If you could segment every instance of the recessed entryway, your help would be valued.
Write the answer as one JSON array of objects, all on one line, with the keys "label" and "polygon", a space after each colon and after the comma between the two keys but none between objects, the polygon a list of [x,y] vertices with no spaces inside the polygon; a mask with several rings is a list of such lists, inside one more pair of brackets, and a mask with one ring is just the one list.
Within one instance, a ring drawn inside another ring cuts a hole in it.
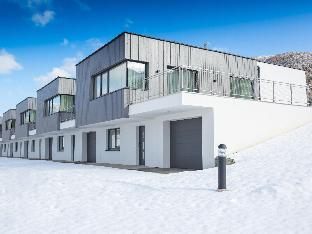
[{"label": "recessed entryway", "polygon": [[87,135],[87,162],[91,162],[96,163],[96,132],[88,132]]},{"label": "recessed entryway", "polygon": [[28,147],[29,141],[24,141],[24,158],[28,158]]},{"label": "recessed entryway", "polygon": [[170,122],[170,168],[196,169],[203,169],[202,156],[202,118],[194,118],[192,119],[188,119],[173,121]]}]

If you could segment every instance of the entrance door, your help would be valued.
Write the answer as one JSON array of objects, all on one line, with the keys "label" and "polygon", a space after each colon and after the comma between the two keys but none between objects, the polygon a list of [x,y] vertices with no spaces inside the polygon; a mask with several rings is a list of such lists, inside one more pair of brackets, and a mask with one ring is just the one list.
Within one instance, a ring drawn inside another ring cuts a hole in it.
[{"label": "entrance door", "polygon": [[10,157],[13,157],[13,143],[10,143]]},{"label": "entrance door", "polygon": [[24,158],[28,158],[28,147],[29,141],[25,141],[24,144]]},{"label": "entrance door", "polygon": [[41,159],[41,149],[42,143],[42,139],[39,139],[39,159]]},{"label": "entrance door", "polygon": [[52,151],[53,143],[53,139],[51,136],[48,141],[48,160],[52,160]]},{"label": "entrance door", "polygon": [[189,119],[174,121],[170,121],[170,164],[171,168],[194,169],[202,169],[202,118],[192,118],[194,119]]},{"label": "entrance door", "polygon": [[91,132],[87,133],[87,162],[91,162],[96,163],[96,132]]},{"label": "entrance door", "polygon": [[139,165],[145,165],[145,126],[139,126]]},{"label": "entrance door", "polygon": [[75,162],[74,161],[74,157],[75,149],[75,135],[72,135],[71,138],[71,149],[72,147],[71,152],[71,161]]}]

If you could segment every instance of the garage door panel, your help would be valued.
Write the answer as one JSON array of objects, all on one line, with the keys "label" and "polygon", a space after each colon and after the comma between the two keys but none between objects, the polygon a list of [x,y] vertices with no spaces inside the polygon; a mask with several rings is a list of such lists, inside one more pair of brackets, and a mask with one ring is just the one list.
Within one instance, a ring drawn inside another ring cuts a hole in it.
[{"label": "garage door panel", "polygon": [[202,118],[195,118],[193,119],[188,119],[175,121],[171,121],[170,126],[170,159],[171,167],[177,168],[198,169],[202,169]]}]

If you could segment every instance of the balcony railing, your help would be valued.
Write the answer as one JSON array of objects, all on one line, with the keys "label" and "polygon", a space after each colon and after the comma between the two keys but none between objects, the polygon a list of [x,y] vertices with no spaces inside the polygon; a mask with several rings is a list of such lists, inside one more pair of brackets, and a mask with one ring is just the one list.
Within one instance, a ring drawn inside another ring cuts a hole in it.
[{"label": "balcony railing", "polygon": [[28,126],[28,131],[31,131],[36,129],[36,123],[29,123]]},{"label": "balcony railing", "polygon": [[15,135],[15,128],[12,128],[8,131],[10,132],[10,136]]},{"label": "balcony railing", "polygon": [[130,83],[130,102],[131,104],[143,102],[152,99],[176,93],[183,91],[187,92],[218,96],[238,98],[293,105],[311,106],[312,94],[312,88],[306,85],[300,85],[255,78],[244,77],[242,76],[238,77],[231,74],[215,70],[201,69],[195,69],[187,67],[176,67],[157,74],[142,80]]},{"label": "balcony railing", "polygon": [[59,118],[60,122],[64,122],[75,119],[75,107],[70,107],[64,110],[59,112]]}]

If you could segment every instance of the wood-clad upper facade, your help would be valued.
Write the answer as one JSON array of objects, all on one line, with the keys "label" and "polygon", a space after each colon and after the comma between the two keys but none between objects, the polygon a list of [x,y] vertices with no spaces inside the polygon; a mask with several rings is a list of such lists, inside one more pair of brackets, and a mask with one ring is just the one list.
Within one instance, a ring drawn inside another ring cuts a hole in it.
[{"label": "wood-clad upper facade", "polygon": [[109,93],[99,98],[93,99],[93,84],[92,78],[98,74],[126,61],[133,61],[146,64],[146,76],[152,76],[164,72],[170,67],[179,67],[177,66],[189,67],[193,69],[206,69],[222,73],[222,87],[219,89],[226,89],[229,94],[230,86],[229,78],[231,75],[237,77],[246,77],[253,79],[258,77],[257,66],[256,60],[221,52],[213,51],[204,48],[200,48],[175,42],[158,39],[132,33],[124,32],[83,60],[77,64],[76,74],[77,78],[76,111],[76,123],[77,127],[120,118],[127,118],[129,101],[127,97],[127,87],[114,93]]}]

